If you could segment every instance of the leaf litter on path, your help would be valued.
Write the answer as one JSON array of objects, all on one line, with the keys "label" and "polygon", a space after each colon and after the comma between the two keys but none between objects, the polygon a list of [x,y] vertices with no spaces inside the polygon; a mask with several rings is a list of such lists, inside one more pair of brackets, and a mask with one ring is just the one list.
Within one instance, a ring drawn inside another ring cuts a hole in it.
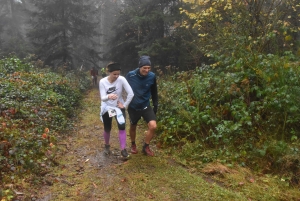
[{"label": "leaf litter on path", "polygon": [[80,119],[72,135],[65,139],[66,142],[59,143],[61,152],[61,156],[59,158],[59,164],[52,172],[45,176],[46,184],[50,184],[42,187],[36,197],[38,197],[37,201],[64,200],[103,200],[103,194],[107,194],[105,192],[116,180],[121,181],[114,178],[118,176],[112,171],[116,165],[120,165],[126,161],[120,156],[119,143],[116,124],[113,127],[110,140],[112,153],[109,155],[104,154],[104,140],[102,139],[103,127],[99,117],[99,110],[100,102],[99,95],[97,90],[91,90],[84,101]]}]

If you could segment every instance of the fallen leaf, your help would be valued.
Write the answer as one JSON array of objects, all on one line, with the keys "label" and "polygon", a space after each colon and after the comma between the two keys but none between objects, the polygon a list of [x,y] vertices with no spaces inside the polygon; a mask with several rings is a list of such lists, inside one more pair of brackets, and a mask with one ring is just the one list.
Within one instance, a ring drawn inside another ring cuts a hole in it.
[{"label": "fallen leaf", "polygon": [[80,189],[77,189],[76,194],[78,196],[81,194]]},{"label": "fallen leaf", "polygon": [[5,187],[12,188],[13,188],[13,184],[6,184]]},{"label": "fallen leaf", "polygon": [[153,199],[155,197],[151,194],[149,194],[148,197],[149,199]]},{"label": "fallen leaf", "polygon": [[256,181],[252,178],[251,178],[248,180],[252,183]]},{"label": "fallen leaf", "polygon": [[24,193],[16,191],[13,192],[17,195],[24,195]]}]

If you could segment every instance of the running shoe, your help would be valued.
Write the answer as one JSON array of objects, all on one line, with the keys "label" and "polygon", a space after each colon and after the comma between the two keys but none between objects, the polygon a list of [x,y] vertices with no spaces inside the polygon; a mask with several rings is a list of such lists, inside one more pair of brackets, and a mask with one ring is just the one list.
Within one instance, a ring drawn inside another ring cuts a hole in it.
[{"label": "running shoe", "polygon": [[105,144],[104,154],[105,153],[107,155],[111,154],[110,147],[110,145]]},{"label": "running shoe", "polygon": [[133,154],[137,154],[138,152],[136,146],[136,144],[133,144],[131,147],[131,153]]},{"label": "running shoe", "polygon": [[122,157],[127,158],[129,157],[129,155],[126,149],[123,149],[121,152]]},{"label": "running shoe", "polygon": [[147,147],[143,148],[142,152],[146,155],[149,156],[154,156],[154,153],[151,151],[149,146],[145,146]]}]

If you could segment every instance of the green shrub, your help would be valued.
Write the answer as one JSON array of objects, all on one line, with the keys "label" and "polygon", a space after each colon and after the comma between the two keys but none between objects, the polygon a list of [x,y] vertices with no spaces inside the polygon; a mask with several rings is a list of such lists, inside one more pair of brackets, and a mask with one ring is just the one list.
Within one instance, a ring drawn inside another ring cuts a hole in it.
[{"label": "green shrub", "polygon": [[72,119],[76,114],[74,108],[78,107],[83,93],[88,87],[89,80],[85,74],[78,74],[70,72],[68,76],[55,73],[45,69],[41,71],[32,64],[23,62],[17,58],[13,57],[0,60],[0,140],[1,144],[0,149],[0,168],[2,171],[3,182],[10,182],[16,175],[21,177],[25,173],[30,173],[39,174],[46,166],[52,166],[55,158],[56,148],[55,144],[58,142],[57,133],[63,134],[71,125]]},{"label": "green shrub", "polygon": [[[188,145],[195,147],[195,152],[189,151],[191,159],[203,151],[210,154],[211,159],[221,159],[228,162],[237,162],[241,164],[262,165],[262,159],[272,164],[277,163],[288,154],[287,145],[293,140],[298,140],[298,135],[300,128],[298,124],[300,116],[299,110],[300,106],[300,88],[299,64],[291,53],[287,52],[284,56],[266,55],[250,56],[246,59],[239,59],[219,57],[213,57],[218,65],[213,67],[204,65],[194,71],[178,73],[166,79],[159,79],[160,110],[158,117],[158,128],[159,138],[164,144],[178,146],[186,151],[186,144],[196,142],[202,146]],[[224,153],[220,153],[219,149],[225,149]],[[207,149],[216,149],[208,153]],[[293,147],[299,149],[299,144]]]}]

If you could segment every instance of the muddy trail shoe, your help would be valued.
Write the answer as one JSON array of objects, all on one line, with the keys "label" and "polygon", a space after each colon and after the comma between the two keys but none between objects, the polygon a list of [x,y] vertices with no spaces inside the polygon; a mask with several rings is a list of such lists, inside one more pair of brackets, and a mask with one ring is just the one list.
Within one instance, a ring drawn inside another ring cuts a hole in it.
[{"label": "muddy trail shoe", "polygon": [[131,147],[131,153],[133,154],[137,154],[138,152],[136,146],[136,144],[133,144]]},{"label": "muddy trail shoe", "polygon": [[123,149],[121,152],[121,156],[124,158],[128,158],[129,156],[129,155],[126,149]]},{"label": "muddy trail shoe", "polygon": [[143,149],[142,151],[145,155],[150,156],[154,156],[154,153],[151,151],[149,146],[148,146],[144,148]]},{"label": "muddy trail shoe", "polygon": [[109,155],[111,154],[110,147],[110,145],[106,145],[105,143],[104,154]]}]

